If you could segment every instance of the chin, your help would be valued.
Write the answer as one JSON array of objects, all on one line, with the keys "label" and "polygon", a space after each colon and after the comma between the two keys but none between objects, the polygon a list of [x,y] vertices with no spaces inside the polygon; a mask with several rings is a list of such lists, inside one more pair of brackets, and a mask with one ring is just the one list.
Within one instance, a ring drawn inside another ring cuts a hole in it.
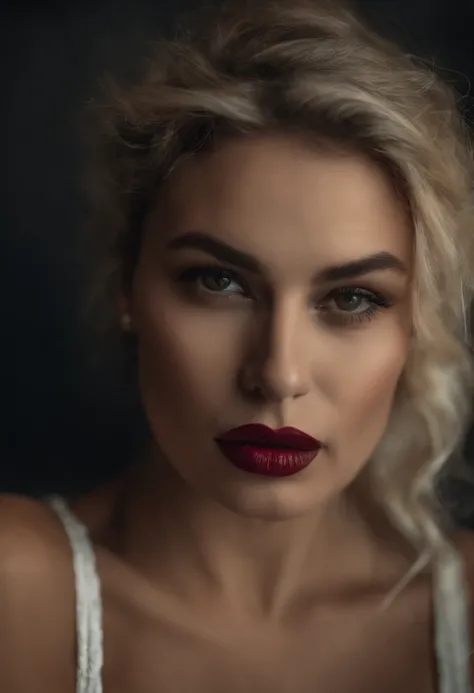
[{"label": "chin", "polygon": [[250,478],[244,482],[212,489],[213,500],[226,509],[244,518],[276,522],[290,520],[302,517],[313,512],[319,507],[327,502],[335,493],[328,489],[311,489],[307,482],[295,483],[295,477],[291,481],[287,479],[271,480],[254,479]]}]

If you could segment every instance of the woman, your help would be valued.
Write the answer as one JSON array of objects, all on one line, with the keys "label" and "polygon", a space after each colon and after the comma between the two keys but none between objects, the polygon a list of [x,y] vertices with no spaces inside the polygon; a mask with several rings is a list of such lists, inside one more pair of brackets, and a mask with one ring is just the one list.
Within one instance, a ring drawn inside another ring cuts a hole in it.
[{"label": "woman", "polygon": [[141,83],[120,92],[100,112],[103,156],[95,227],[111,251],[104,261],[103,295],[112,297],[110,311],[132,353],[151,439],[146,451],[122,477],[84,497],[44,502],[6,496],[1,502],[0,689],[12,693],[185,693],[189,692],[356,693],[363,691],[465,693],[471,690],[469,591],[472,585],[472,536],[454,530],[439,508],[434,488],[461,442],[468,421],[472,374],[466,319],[473,286],[471,163],[469,146],[449,88],[332,2],[272,2],[235,6],[206,17],[203,24],[160,50]]}]

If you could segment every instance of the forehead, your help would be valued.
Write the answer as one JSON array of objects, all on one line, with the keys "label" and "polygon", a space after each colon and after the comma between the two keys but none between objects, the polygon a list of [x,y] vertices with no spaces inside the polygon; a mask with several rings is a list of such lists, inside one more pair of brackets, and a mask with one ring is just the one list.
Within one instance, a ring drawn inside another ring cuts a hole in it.
[{"label": "forehead", "polygon": [[163,192],[158,209],[165,211],[166,224],[160,225],[167,240],[174,236],[191,231],[205,232],[254,254],[265,262],[280,264],[283,257],[287,264],[295,257],[301,266],[302,257],[310,258],[314,269],[315,258],[325,262],[338,261],[386,250],[407,259],[411,250],[411,228],[403,205],[397,195],[389,177],[381,167],[362,155],[345,154],[327,149],[316,148],[314,144],[294,137],[251,137],[223,143],[211,153],[185,162],[171,175]]}]

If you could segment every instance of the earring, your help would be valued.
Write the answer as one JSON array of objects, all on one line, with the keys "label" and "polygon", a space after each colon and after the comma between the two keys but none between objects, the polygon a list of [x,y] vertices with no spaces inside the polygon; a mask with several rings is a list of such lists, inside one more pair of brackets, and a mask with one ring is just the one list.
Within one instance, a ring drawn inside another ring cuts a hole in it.
[{"label": "earring", "polygon": [[120,324],[123,331],[130,332],[132,328],[132,321],[131,317],[129,313],[123,313],[120,318]]}]

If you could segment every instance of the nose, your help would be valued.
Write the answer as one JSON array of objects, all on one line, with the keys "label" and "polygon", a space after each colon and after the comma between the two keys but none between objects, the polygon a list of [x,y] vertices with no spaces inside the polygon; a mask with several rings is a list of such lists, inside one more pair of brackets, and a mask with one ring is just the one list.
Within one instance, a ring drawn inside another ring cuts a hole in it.
[{"label": "nose", "polygon": [[241,380],[245,393],[270,401],[280,401],[301,397],[308,393],[311,387],[311,348],[307,325],[309,317],[306,311],[300,311],[294,302],[289,301],[268,313],[257,331],[256,345],[242,367]]}]

